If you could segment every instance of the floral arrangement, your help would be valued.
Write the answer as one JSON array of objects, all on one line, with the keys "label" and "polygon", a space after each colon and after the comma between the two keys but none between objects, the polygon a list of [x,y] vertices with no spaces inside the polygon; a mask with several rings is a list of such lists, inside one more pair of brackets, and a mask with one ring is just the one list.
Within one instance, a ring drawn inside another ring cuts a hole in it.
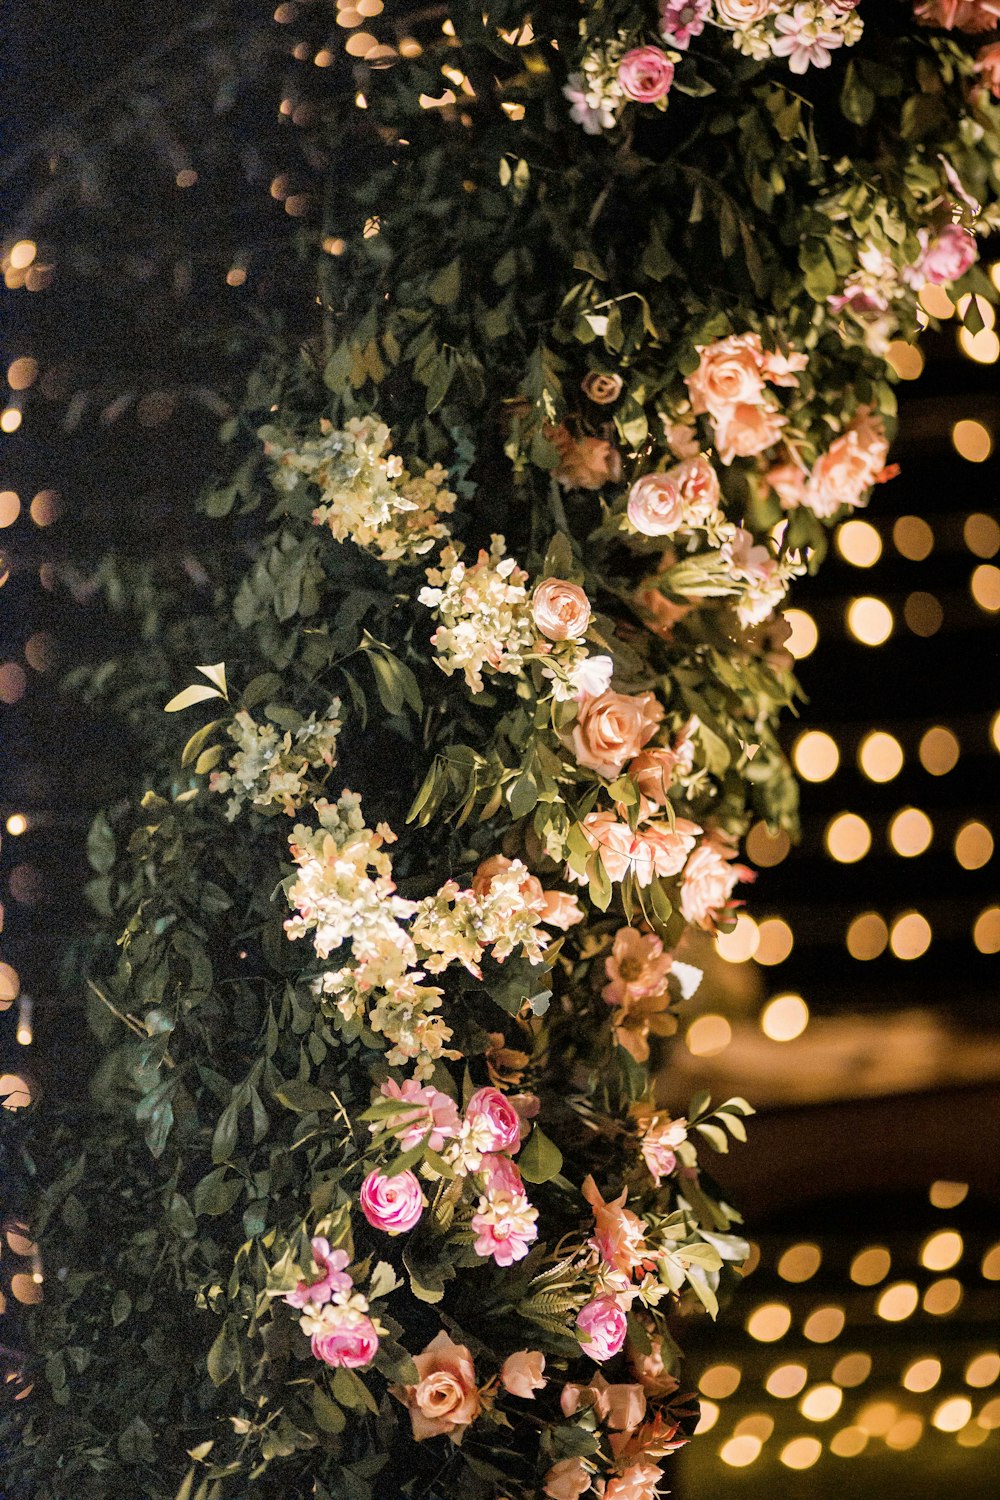
[{"label": "floral arrangement", "polygon": [[529,19],[521,3],[470,4],[416,27],[411,46],[331,91],[325,139],[344,143],[325,230],[345,252],[323,254],[316,338],[296,353],[292,377],[247,409],[260,436],[243,493],[269,516],[226,620],[228,656],[167,706],[216,708],[144,800],[121,855],[94,834],[99,904],[124,927],[117,961],[90,977],[106,1012],[130,1022],[111,1057],[151,1148],[170,1267],[131,1293],[123,1327],[169,1294],[194,1310],[201,1385],[172,1387],[186,1437],[136,1462],[154,1500],[259,1493],[365,1500],[391,1492],[447,1500],[652,1500],[670,1485],[670,1457],[698,1422],[677,1343],[686,1322],[733,1293],[746,1252],[738,1212],[712,1182],[710,1155],[744,1138],[750,1103],[697,1096],[674,1118],[657,1090],[664,1049],[702,978],[698,947],[731,922],[754,877],[739,848],[753,818],[795,832],[796,796],[778,721],[798,698],[781,610],[793,580],[821,563],[829,529],[892,477],[893,340],[917,337],[923,285],[945,286],[972,326],[991,284],[978,263],[978,237],[998,225],[1000,128],[986,57],[954,35],[989,14],[979,2],[894,10],[892,25],[833,3],[644,5],[553,0]]}]

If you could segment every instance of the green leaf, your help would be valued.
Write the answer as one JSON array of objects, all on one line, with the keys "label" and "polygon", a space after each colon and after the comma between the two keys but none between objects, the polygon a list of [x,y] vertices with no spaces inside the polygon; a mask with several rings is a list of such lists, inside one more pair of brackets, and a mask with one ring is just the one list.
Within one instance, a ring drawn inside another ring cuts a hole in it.
[{"label": "green leaf", "polygon": [[240,1195],[243,1187],[243,1179],[238,1176],[226,1176],[226,1167],[219,1167],[202,1178],[196,1186],[192,1196],[192,1204],[196,1216],[220,1217],[232,1209]]},{"label": "green leaf", "polygon": [[300,1113],[335,1110],[336,1106],[330,1094],[307,1081],[295,1079],[285,1082],[273,1091],[274,1098],[291,1110]]},{"label": "green leaf", "polygon": [[461,288],[461,264],[459,259],[455,258],[436,275],[431,282],[428,290],[432,301],[439,306],[448,306],[458,299]]},{"label": "green leaf", "polygon": [[528,1140],[518,1155],[517,1164],[521,1174],[528,1183],[538,1184],[549,1181],[560,1173],[563,1163],[562,1153],[552,1140],[538,1126],[534,1125]]},{"label": "green leaf", "polygon": [[515,820],[526,816],[533,811],[538,801],[539,790],[536,780],[530,771],[524,771],[510,786],[507,797],[512,816]]},{"label": "green leaf", "polygon": [[186,768],[200,755],[207,741],[214,731],[220,727],[225,721],[221,719],[216,719],[200,727],[188,740],[183,750],[181,758],[181,765]]},{"label": "green leaf", "polygon": [[346,1419],[342,1408],[327,1395],[319,1385],[313,1385],[311,1402],[312,1413],[318,1427],[322,1430],[335,1435],[341,1433],[346,1425]]},{"label": "green leaf", "polygon": [[213,1384],[220,1386],[226,1382],[235,1371],[238,1363],[238,1346],[230,1320],[226,1319],[207,1355],[206,1367]]},{"label": "green leaf", "polygon": [[116,842],[112,831],[103,810],[96,815],[90,827],[87,838],[87,855],[91,867],[100,874],[107,874],[113,866],[116,855]]},{"label": "green leaf", "polygon": [[118,1326],[128,1318],[132,1309],[132,1300],[128,1292],[120,1288],[113,1300],[111,1310],[111,1317],[113,1326]]}]

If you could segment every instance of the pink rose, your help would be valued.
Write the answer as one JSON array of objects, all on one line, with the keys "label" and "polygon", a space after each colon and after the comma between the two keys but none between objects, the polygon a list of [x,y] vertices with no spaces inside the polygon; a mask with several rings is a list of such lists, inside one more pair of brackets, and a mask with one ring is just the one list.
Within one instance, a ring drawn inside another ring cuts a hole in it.
[{"label": "pink rose", "polygon": [[379,1343],[378,1334],[370,1318],[354,1308],[331,1304],[323,1308],[318,1320],[320,1324],[311,1335],[311,1349],[315,1358],[333,1367],[359,1368],[370,1364],[376,1355]]},{"label": "pink rose", "polygon": [[608,441],[591,437],[574,438],[565,426],[547,426],[543,433],[559,453],[560,463],[554,471],[554,476],[564,488],[599,489],[606,483],[620,480],[622,472],[621,454]]},{"label": "pink rose", "polygon": [[715,0],[715,11],[719,24],[729,29],[746,30],[756,22],[764,18],[773,8],[771,0]]},{"label": "pink rose", "polygon": [[414,1439],[418,1441],[445,1434],[459,1445],[467,1428],[480,1413],[482,1405],[476,1382],[473,1360],[467,1347],[455,1344],[446,1332],[441,1331],[414,1360],[419,1376],[418,1384],[392,1388],[392,1394],[409,1408]]},{"label": "pink rose", "polygon": [[743,866],[733,863],[736,851],[721,834],[707,836],[690,856],[684,869],[681,891],[681,913],[687,923],[712,932],[726,909],[735,886],[741,881],[749,881],[755,878],[753,872]]},{"label": "pink rose", "polygon": [[981,48],[976,57],[975,69],[990,92],[994,99],[1000,99],[1000,42],[994,42]]},{"label": "pink rose", "polygon": [[609,779],[617,778],[626,762],[637,754],[654,735],[663,717],[663,709],[653,693],[649,692],[639,695],[628,695],[609,690],[601,695],[581,701],[572,734],[572,747],[578,763]]},{"label": "pink rose", "polygon": [[585,913],[580,906],[578,898],[566,892],[550,890],[544,893],[544,904],[541,914],[542,923],[564,931],[584,920]]},{"label": "pink rose", "polygon": [[803,504],[821,518],[832,516],[842,505],[857,506],[862,502],[868,490],[881,476],[889,448],[881,418],[866,408],[860,408],[849,427],[831,442],[829,449],[817,461],[803,491]]},{"label": "pink rose", "polygon": [[350,1276],[344,1272],[349,1262],[348,1252],[341,1250],[331,1250],[327,1238],[317,1237],[311,1240],[311,1250],[314,1262],[322,1274],[312,1282],[300,1280],[293,1291],[286,1294],[283,1299],[290,1306],[301,1309],[308,1303],[321,1304],[328,1302],[335,1293],[349,1291],[352,1285]]},{"label": "pink rose", "polygon": [[1000,4],[995,0],[922,0],[915,8],[916,17],[924,24],[949,30],[956,29],[970,33],[994,30],[1000,23]]},{"label": "pink rose", "polygon": [[673,63],[659,47],[647,45],[626,52],[618,66],[618,80],[626,96],[637,102],[654,103],[666,97],[672,84],[675,70]]},{"label": "pink rose", "polygon": [[[808,368],[808,356],[804,353],[793,351],[786,355],[778,351],[763,350],[762,373],[767,381],[780,387],[794,388],[798,386],[798,374]],[[852,9],[859,0],[851,0],[844,9]],[[866,253],[863,249],[859,254],[863,262]]]},{"label": "pink rose", "polygon": [[534,1399],[535,1392],[543,1388],[546,1383],[543,1373],[545,1365],[544,1355],[537,1351],[524,1350],[513,1353],[504,1362],[500,1371],[500,1381],[509,1394],[525,1399]]},{"label": "pink rose", "polygon": [[376,1169],[366,1177],[359,1194],[359,1204],[366,1219],[373,1227],[393,1235],[411,1230],[418,1222],[423,1212],[424,1200],[419,1181],[412,1171],[408,1170],[388,1178]]},{"label": "pink rose", "polygon": [[586,1336],[581,1345],[582,1352],[597,1362],[603,1362],[615,1356],[623,1347],[627,1330],[626,1314],[616,1299],[609,1294],[602,1294],[586,1304],[577,1315],[577,1327]]},{"label": "pink rose", "polygon": [[637,532],[647,536],[671,535],[684,524],[685,508],[679,486],[669,473],[650,473],[635,482],[630,490],[627,507],[627,518]]},{"label": "pink rose", "polygon": [[591,616],[591,606],[586,594],[579,585],[556,578],[548,578],[535,589],[532,601],[532,612],[535,623],[542,634],[553,642],[584,637]]},{"label": "pink rose", "polygon": [[606,1265],[629,1276],[643,1261],[647,1253],[644,1241],[646,1226],[643,1220],[624,1207],[627,1197],[627,1188],[623,1188],[618,1198],[605,1203],[592,1176],[588,1175],[582,1186],[583,1196],[592,1207],[595,1221],[595,1233],[588,1243],[600,1256]]},{"label": "pink rose", "polygon": [[592,1475],[580,1458],[568,1458],[559,1461],[550,1468],[545,1477],[544,1495],[551,1500],[576,1500],[592,1488]]},{"label": "pink rose", "polygon": [[510,1157],[500,1154],[484,1154],[481,1160],[479,1172],[485,1178],[487,1193],[505,1193],[512,1197],[524,1193],[524,1184],[519,1170]]},{"label": "pink rose", "polygon": [[599,1372],[586,1388],[570,1384],[564,1386],[560,1399],[561,1410],[566,1417],[572,1416],[580,1409],[592,1409],[601,1421],[611,1429],[620,1432],[630,1432],[636,1428],[645,1415],[647,1404],[645,1392],[641,1384],[609,1384]]},{"label": "pink rose", "polygon": [[621,375],[590,371],[581,384],[582,393],[597,405],[606,405],[613,404],[621,394],[623,387],[623,381]]},{"label": "pink rose", "polygon": [[672,1122],[668,1117],[653,1115],[641,1130],[641,1151],[646,1167],[657,1186],[665,1176],[672,1174],[677,1164],[676,1147],[687,1139],[687,1122],[682,1118]]},{"label": "pink rose", "polygon": [[715,469],[704,455],[699,454],[685,460],[669,471],[679,491],[683,503],[686,524],[690,526],[703,524],[712,518],[717,509],[721,494],[719,480]]},{"label": "pink rose", "polygon": [[659,1483],[663,1480],[663,1473],[657,1465],[641,1460],[629,1466],[621,1475],[610,1479],[604,1491],[603,1500],[656,1500]]},{"label": "pink rose", "polygon": [[771,467],[764,476],[766,482],[778,497],[783,509],[795,509],[803,504],[807,476],[797,464],[787,461]]},{"label": "pink rose", "polygon": [[775,445],[781,438],[786,419],[782,413],[770,405],[746,404],[740,403],[726,409],[715,417],[715,439],[719,460],[729,466],[735,457],[752,457]]},{"label": "pink rose", "polygon": [[[764,396],[763,370],[764,353],[759,335],[749,333],[726,337],[707,346],[698,346],[700,361],[698,369],[685,378],[695,414],[707,412],[717,418],[731,407],[738,405],[759,406]],[[765,0],[763,14],[769,7]]]},{"label": "pink rose", "polygon": [[438,1153],[447,1139],[454,1138],[461,1128],[457,1104],[449,1096],[429,1085],[423,1085],[416,1079],[406,1079],[401,1086],[389,1078],[380,1086],[383,1096],[394,1099],[407,1106],[390,1122],[403,1150],[410,1150],[429,1135],[428,1147]]},{"label": "pink rose", "polygon": [[478,1150],[484,1153],[500,1153],[518,1149],[521,1137],[520,1120],[516,1110],[506,1097],[495,1087],[487,1086],[476,1091],[471,1097],[466,1108],[465,1114]]},{"label": "pink rose", "polygon": [[960,279],[977,260],[978,254],[975,236],[969,231],[956,224],[947,224],[941,228],[925,249],[917,268],[927,281],[937,285],[950,284]]},{"label": "pink rose", "polygon": [[605,971],[609,982],[601,991],[607,1004],[628,1009],[631,1002],[665,992],[674,955],[663,951],[663,941],[653,933],[642,933],[632,927],[622,927],[616,933],[611,954],[605,961]]}]

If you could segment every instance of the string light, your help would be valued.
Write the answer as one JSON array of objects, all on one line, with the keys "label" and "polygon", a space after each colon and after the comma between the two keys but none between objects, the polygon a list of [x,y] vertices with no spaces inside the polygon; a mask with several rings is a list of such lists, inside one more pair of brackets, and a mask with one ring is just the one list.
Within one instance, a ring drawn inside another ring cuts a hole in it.
[{"label": "string light", "polygon": [[902,1384],[905,1389],[913,1393],[924,1393],[936,1386],[941,1377],[942,1369],[941,1361],[935,1357],[926,1357],[916,1361],[907,1367],[902,1378]]},{"label": "string light", "polygon": [[757,866],[767,868],[779,864],[787,855],[791,846],[790,836],[784,830],[770,831],[765,823],[759,821],[751,829],[746,840],[746,850],[748,858]]},{"label": "string light", "polygon": [[698,1384],[699,1391],[704,1395],[720,1401],[734,1394],[741,1382],[741,1370],[732,1364],[720,1364],[707,1368],[700,1377]]},{"label": "string light", "polygon": [[839,764],[840,756],[836,741],[827,733],[817,730],[809,730],[799,736],[793,748],[793,760],[796,768],[804,780],[817,783],[827,780],[835,774]]},{"label": "string light", "polygon": [[921,855],[929,848],[933,838],[933,825],[925,813],[913,806],[901,810],[894,815],[889,824],[889,840],[896,853],[905,858],[912,858]]},{"label": "string light", "polygon": [[947,1399],[936,1408],[931,1419],[934,1426],[941,1432],[958,1432],[971,1418],[973,1409],[971,1400],[964,1396],[958,1396]]},{"label": "string light", "polygon": [[973,1358],[967,1367],[965,1373],[965,1383],[974,1388],[983,1388],[995,1383],[1000,1377],[1000,1356],[995,1352],[987,1352]]},{"label": "string light", "polygon": [[868,1435],[862,1427],[852,1425],[842,1429],[830,1440],[830,1452],[841,1458],[848,1458],[858,1456],[864,1449],[868,1441]]},{"label": "string light", "polygon": [[901,340],[891,342],[886,352],[886,357],[899,377],[907,381],[917,380],[924,369],[924,356],[919,346],[909,344]]},{"label": "string light", "polygon": [[767,919],[760,923],[757,949],[755,955],[756,963],[767,966],[775,966],[785,961],[792,951],[794,940],[791,928],[783,919],[775,917]]},{"label": "string light", "polygon": [[824,1421],[832,1419],[839,1411],[843,1402],[843,1392],[836,1384],[820,1384],[807,1391],[800,1400],[798,1410],[810,1421]]},{"label": "string light", "polygon": [[963,352],[975,362],[983,364],[993,364],[1000,356],[1000,339],[993,329],[982,329],[974,334],[968,329],[963,327],[958,330],[958,343]]},{"label": "string light", "polygon": [[695,1435],[701,1435],[711,1430],[716,1424],[720,1415],[720,1408],[713,1402],[707,1399],[703,1399],[699,1402],[700,1412],[700,1419],[695,1429]]},{"label": "string light", "polygon": [[992,1247],[985,1253],[981,1266],[981,1273],[984,1279],[992,1281],[1000,1281],[1000,1242]]},{"label": "string light", "polygon": [[1000,907],[992,906],[982,911],[977,918],[973,930],[973,939],[976,947],[982,954],[994,954],[1000,951]]},{"label": "string light", "polygon": [[934,533],[928,522],[920,517],[907,515],[897,518],[893,527],[893,542],[898,552],[906,559],[912,561],[923,561],[929,556],[934,546]]},{"label": "string light", "polygon": [[791,1325],[791,1311],[788,1306],[782,1303],[768,1303],[760,1306],[751,1313],[746,1323],[747,1331],[755,1341],[768,1343],[778,1341],[786,1335]]},{"label": "string light", "polygon": [[918,294],[918,298],[921,305],[931,316],[943,321],[951,318],[954,312],[954,305],[943,286],[934,283],[926,282],[921,288]]},{"label": "string light", "polygon": [[895,1402],[884,1400],[878,1400],[867,1404],[858,1415],[857,1424],[871,1437],[882,1437],[888,1432],[900,1414]]},{"label": "string light", "polygon": [[810,1018],[809,1009],[802,997],[793,993],[776,997],[765,1006],[760,1018],[760,1028],[771,1041],[784,1042],[793,1040],[802,1034],[806,1028]]},{"label": "string light", "polygon": [[923,1433],[923,1421],[918,1415],[911,1413],[903,1416],[896,1421],[885,1435],[884,1440],[887,1446],[896,1451],[904,1451],[910,1449],[918,1443]]},{"label": "string light", "polygon": [[978,464],[987,461],[992,451],[993,443],[991,431],[982,423],[971,419],[961,419],[955,423],[952,429],[952,443],[958,455],[969,462]]},{"label": "string light", "polygon": [[761,1452],[762,1444],[759,1438],[747,1434],[729,1439],[719,1450],[719,1455],[723,1462],[732,1467],[745,1467],[753,1463]]},{"label": "string light", "polygon": [[716,934],[716,947],[721,957],[726,961],[733,964],[745,962],[755,955],[760,939],[759,929],[756,922],[743,911],[737,915],[735,926],[731,932]]},{"label": "string light", "polygon": [[24,814],[20,813],[11,813],[6,820],[6,830],[10,835],[15,837],[23,835],[27,831],[28,825],[28,821]]},{"label": "string light", "polygon": [[885,783],[895,778],[903,768],[904,760],[904,752],[898,740],[892,735],[884,731],[873,731],[866,736],[859,746],[858,755],[859,764],[865,776],[870,780],[877,783]]},{"label": "string light", "polygon": [[892,612],[883,600],[870,596],[862,596],[850,602],[847,611],[847,621],[848,629],[860,643],[869,646],[878,646],[885,643],[892,634],[894,622]]},{"label": "string light", "polygon": [[8,407],[0,413],[0,429],[4,433],[10,435],[17,431],[22,422],[22,413],[18,408]]},{"label": "string light", "polygon": [[872,961],[884,952],[888,942],[888,929],[882,917],[873,911],[859,915],[851,923],[846,934],[846,945],[850,956],[859,961]]},{"label": "string light", "polygon": [[20,498],[13,490],[0,491],[0,528],[5,528],[13,524],[19,516],[21,508]]},{"label": "string light", "polygon": [[822,1455],[822,1443],[813,1437],[800,1437],[792,1440],[783,1447],[779,1456],[781,1461],[786,1467],[799,1471],[812,1467]]},{"label": "string light", "polygon": [[868,522],[856,519],[852,519],[845,522],[837,529],[836,536],[837,547],[845,561],[857,567],[866,568],[873,566],[882,555],[882,541],[877,529]]},{"label": "string light", "polygon": [[18,1044],[24,1046],[31,1045],[33,1040],[33,1027],[32,1022],[33,1006],[32,997],[22,992],[18,1001],[18,1016],[15,1036]]},{"label": "string light", "polygon": [[969,1187],[967,1183],[948,1180],[936,1180],[931,1186],[929,1193],[929,1199],[933,1207],[947,1210],[956,1207],[964,1201],[968,1195]]},{"label": "string light", "polygon": [[932,1316],[946,1316],[955,1311],[961,1302],[963,1294],[961,1283],[955,1278],[943,1278],[936,1281],[925,1291],[922,1304],[925,1312]]},{"label": "string light", "polygon": [[732,1030],[730,1024],[723,1016],[709,1013],[698,1017],[692,1022],[687,1031],[685,1039],[689,1051],[693,1056],[704,1057],[714,1055],[724,1050],[729,1044],[732,1038]]},{"label": "string light", "polygon": [[843,813],[832,819],[825,832],[825,843],[828,852],[833,859],[841,863],[855,863],[867,855],[871,847],[871,831],[864,819],[853,813]]}]

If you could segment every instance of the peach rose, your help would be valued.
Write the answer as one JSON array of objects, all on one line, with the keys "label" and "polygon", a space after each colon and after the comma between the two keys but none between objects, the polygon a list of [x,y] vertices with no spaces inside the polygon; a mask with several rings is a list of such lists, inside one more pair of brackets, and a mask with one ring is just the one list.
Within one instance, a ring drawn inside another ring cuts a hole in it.
[{"label": "peach rose", "polygon": [[584,590],[576,584],[556,578],[548,578],[538,585],[532,599],[532,612],[535,623],[542,634],[553,641],[583,638],[591,617],[591,605]]},{"label": "peach rose", "polygon": [[740,403],[727,408],[715,417],[715,439],[719,460],[729,466],[735,457],[751,457],[765,451],[776,444],[781,438],[786,419],[780,411],[768,405]]},{"label": "peach rose", "polygon": [[417,1384],[391,1388],[393,1394],[409,1409],[414,1439],[418,1441],[445,1434],[459,1445],[467,1428],[481,1412],[482,1404],[476,1382],[473,1360],[467,1347],[455,1344],[443,1329],[414,1360],[419,1376]]},{"label": "peach rose", "polygon": [[621,1475],[610,1479],[604,1491],[603,1500],[656,1500],[658,1487],[663,1478],[662,1470],[656,1465],[642,1460],[629,1466]]},{"label": "peach rose", "polygon": [[740,882],[755,879],[753,872],[743,866],[734,863],[736,850],[721,834],[714,834],[705,838],[690,856],[684,869],[681,891],[681,913],[687,923],[712,932],[719,918],[723,915],[735,887]]},{"label": "peach rose", "polygon": [[[776,351],[763,350],[762,373],[767,381],[780,387],[794,388],[798,386],[798,374],[808,368],[808,356],[800,352],[791,352],[786,355]],[[845,9],[852,8],[859,0],[851,0]]]},{"label": "peach rose", "polygon": [[666,97],[673,82],[675,68],[673,63],[659,47],[647,45],[626,52],[618,66],[618,80],[626,96],[637,102],[654,103]]},{"label": "peach rose", "polygon": [[711,518],[717,509],[721,494],[719,480],[714,468],[704,455],[699,454],[685,460],[668,472],[676,484],[683,502],[686,524],[690,526],[703,524]]},{"label": "peach rose", "polygon": [[599,405],[608,405],[613,403],[620,397],[623,387],[623,381],[621,375],[594,371],[590,371],[581,384],[581,390],[588,399]]},{"label": "peach rose", "polygon": [[577,720],[572,731],[572,748],[578,763],[609,779],[617,777],[627,761],[635,756],[653,736],[662,720],[664,710],[652,692],[631,696],[610,690],[593,698],[585,698],[579,705]]},{"label": "peach rose", "polygon": [[647,823],[639,831],[638,836],[650,851],[655,873],[662,878],[669,878],[681,872],[701,830],[700,826],[684,818],[676,818],[673,827],[666,823]]},{"label": "peach rose", "polygon": [[646,805],[653,807],[663,807],[668,799],[668,790],[680,758],[675,750],[662,747],[652,747],[644,750],[628,764],[627,773],[635,783]]},{"label": "peach rose", "polygon": [[715,0],[715,15],[721,26],[734,29],[745,30],[768,14],[772,7],[770,0]]},{"label": "peach rose", "polygon": [[589,844],[599,855],[605,871],[611,881],[622,881],[636,863],[633,853],[635,837],[628,824],[619,822],[614,813],[609,811],[588,814],[581,825]]},{"label": "peach rose", "polygon": [[592,1410],[610,1429],[621,1432],[631,1431],[641,1422],[645,1414],[647,1404],[645,1392],[641,1384],[610,1384],[598,1372],[587,1387],[570,1384],[564,1386],[560,1399],[561,1410],[566,1417],[574,1415],[579,1409]]},{"label": "peach rose", "polygon": [[564,425],[556,427],[547,426],[543,432],[559,453],[560,461],[553,475],[564,488],[599,489],[606,483],[620,480],[622,472],[621,454],[608,441],[591,437],[574,438]]},{"label": "peach rose", "polygon": [[631,927],[622,927],[616,933],[611,954],[605,959],[605,972],[609,981],[602,989],[602,996],[608,1004],[628,1009],[634,1001],[653,995],[659,995],[666,989],[668,976],[672,967],[673,955],[663,950],[662,940],[653,933],[642,933]]},{"label": "peach rose", "polygon": [[627,518],[639,534],[654,537],[674,534],[685,522],[685,507],[680,487],[670,473],[651,473],[642,477],[634,483],[630,491],[627,506]]},{"label": "peach rose", "polygon": [[513,1353],[504,1362],[500,1371],[500,1380],[505,1389],[512,1395],[525,1399],[534,1399],[535,1392],[544,1388],[546,1383],[543,1373],[545,1365],[544,1355],[537,1351],[524,1350]]},{"label": "peach rose", "polygon": [[661,1336],[650,1332],[649,1337],[651,1347],[649,1353],[640,1356],[630,1348],[630,1363],[644,1390],[655,1397],[669,1396],[678,1389],[678,1381],[668,1372],[663,1356],[663,1341]]},{"label": "peach rose", "polygon": [[1000,4],[995,0],[924,0],[914,8],[917,18],[926,25],[940,27],[947,30],[956,29],[969,33],[976,33],[995,29],[1000,23]]},{"label": "peach rose", "polygon": [[798,465],[787,461],[771,467],[764,476],[766,482],[778,497],[783,509],[794,509],[803,504],[807,476]]},{"label": "peach rose", "polygon": [[543,923],[564,931],[584,920],[584,912],[579,903],[578,898],[567,892],[550,890],[545,892],[543,898],[544,903],[540,916]]},{"label": "peach rose", "polygon": [[803,503],[821,518],[832,516],[842,505],[856,506],[862,502],[868,489],[880,478],[888,451],[888,441],[880,418],[866,408],[861,408],[847,429],[833,440],[829,448],[817,461],[805,487]]},{"label": "peach rose", "polygon": [[[717,418],[730,408],[739,405],[757,406],[761,403],[764,393],[762,369],[764,356],[760,338],[755,333],[728,336],[707,346],[698,346],[700,361],[698,369],[686,378],[693,411],[697,414],[706,412]],[[725,0],[717,0],[717,11],[723,20],[727,19],[724,9]],[[764,0],[761,15],[770,7]]]},{"label": "peach rose", "polygon": [[627,1197],[627,1188],[623,1188],[617,1199],[606,1203],[597,1187],[592,1175],[588,1175],[582,1186],[583,1196],[592,1208],[595,1222],[595,1233],[588,1243],[598,1253],[605,1264],[630,1276],[635,1268],[642,1264],[645,1254],[644,1237],[647,1225],[637,1215],[624,1207]]},{"label": "peach rose", "polygon": [[544,1495],[551,1500],[577,1500],[591,1488],[592,1476],[580,1458],[568,1458],[559,1461],[550,1468],[545,1477]]}]

